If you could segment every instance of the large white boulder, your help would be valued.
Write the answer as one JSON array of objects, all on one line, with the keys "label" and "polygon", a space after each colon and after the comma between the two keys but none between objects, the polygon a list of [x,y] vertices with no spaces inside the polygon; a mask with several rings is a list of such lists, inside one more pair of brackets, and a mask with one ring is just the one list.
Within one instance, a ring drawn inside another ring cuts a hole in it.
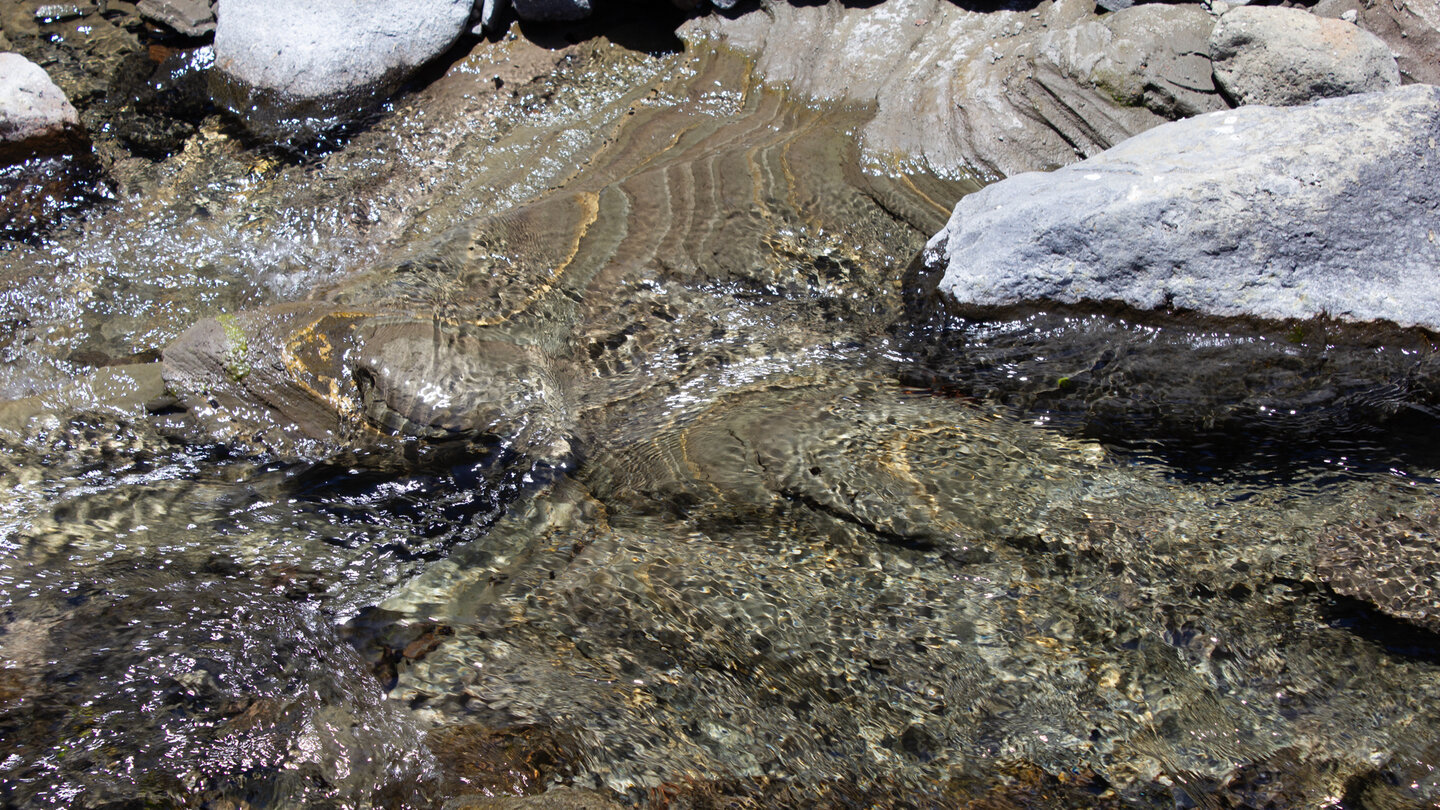
[{"label": "large white boulder", "polygon": [[446,51],[467,28],[474,0],[307,0],[303,3],[278,0],[227,0],[220,5],[215,37],[215,64],[211,73],[212,93],[217,103],[239,116],[258,135],[281,142],[300,143],[308,142],[374,108],[418,68]]},{"label": "large white boulder", "polygon": [[1440,331],[1440,86],[1411,85],[1384,92],[1330,99],[1299,107],[1243,107],[1161,125],[1086,161],[1052,172],[1017,175],[961,199],[947,226],[926,245],[925,262],[943,272],[939,290],[956,303],[997,307],[1035,301],[1112,301],[1143,309],[1174,308],[1216,315],[1282,319],[1324,316],[1353,321],[1381,320]]}]

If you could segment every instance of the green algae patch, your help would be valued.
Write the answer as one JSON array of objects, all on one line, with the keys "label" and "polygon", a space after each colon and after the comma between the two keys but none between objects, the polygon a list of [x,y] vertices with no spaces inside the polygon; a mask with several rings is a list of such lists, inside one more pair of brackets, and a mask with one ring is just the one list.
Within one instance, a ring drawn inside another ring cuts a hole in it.
[{"label": "green algae patch", "polygon": [[251,370],[248,360],[248,339],[234,314],[221,314],[216,319],[221,327],[225,340],[224,369],[233,382],[240,382],[248,376]]}]

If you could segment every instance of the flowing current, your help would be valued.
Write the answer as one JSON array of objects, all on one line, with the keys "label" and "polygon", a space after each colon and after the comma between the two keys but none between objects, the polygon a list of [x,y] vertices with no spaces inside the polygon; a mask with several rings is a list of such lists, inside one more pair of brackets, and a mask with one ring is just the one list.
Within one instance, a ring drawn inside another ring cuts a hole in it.
[{"label": "flowing current", "polygon": [[868,110],[815,105],[758,82],[745,58],[695,42],[688,52],[652,56],[598,40],[567,49],[553,76],[499,89],[535,47],[514,39],[462,60],[337,152],[299,164],[244,147],[224,125],[210,121],[179,155],[145,169],[112,201],[36,243],[0,255],[0,802],[13,807],[483,807],[547,792],[551,806],[1042,807],[1425,806],[1439,801],[1440,621],[1435,620],[1435,354],[1424,335],[1321,324],[1290,328],[1100,310],[953,313],[932,299],[915,254],[973,183],[865,152],[854,138]]}]

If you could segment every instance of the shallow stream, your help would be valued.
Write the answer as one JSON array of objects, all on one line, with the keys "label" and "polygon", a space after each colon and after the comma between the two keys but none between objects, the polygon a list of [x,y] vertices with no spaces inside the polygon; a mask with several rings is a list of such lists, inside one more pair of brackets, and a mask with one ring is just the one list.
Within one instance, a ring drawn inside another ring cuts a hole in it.
[{"label": "shallow stream", "polygon": [[933,302],[913,257],[972,182],[866,152],[853,140],[867,110],[816,106],[759,83],[744,57],[695,42],[687,53],[651,55],[597,40],[565,48],[553,76],[517,84],[505,70],[547,56],[514,39],[484,45],[333,154],[298,163],[251,149],[213,120],[178,155],[135,174],[114,200],[41,240],[0,254],[0,662],[0,804],[19,807],[430,807],[572,785],[614,802],[656,807],[1434,806],[1440,799],[1440,624],[1434,617],[1437,363],[1428,336],[1336,324],[1266,325],[1109,311],[950,312]]}]

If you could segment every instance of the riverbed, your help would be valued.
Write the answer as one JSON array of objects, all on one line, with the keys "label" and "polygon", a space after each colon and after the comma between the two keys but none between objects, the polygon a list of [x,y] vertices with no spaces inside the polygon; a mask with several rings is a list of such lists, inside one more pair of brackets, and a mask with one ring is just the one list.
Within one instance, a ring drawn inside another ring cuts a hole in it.
[{"label": "riverbed", "polygon": [[[135,171],[114,198],[38,241],[0,253],[0,421],[6,453],[0,461],[0,802],[15,807],[425,807],[574,787],[599,800],[644,806],[1047,807],[1419,806],[1439,800],[1440,647],[1433,632],[1336,592],[1323,572],[1347,537],[1381,538],[1398,517],[1433,527],[1436,465],[1428,337],[1323,324],[1296,329],[1099,309],[954,313],[937,304],[913,258],[977,178],[867,151],[856,136],[871,110],[812,102],[760,81],[746,57],[704,41],[634,50],[604,37],[551,50],[512,36],[461,57],[333,153],[298,158],[259,150],[214,118],[176,156]],[[208,318],[227,346],[215,359],[191,328]],[[551,60],[542,79],[517,67]]]}]

